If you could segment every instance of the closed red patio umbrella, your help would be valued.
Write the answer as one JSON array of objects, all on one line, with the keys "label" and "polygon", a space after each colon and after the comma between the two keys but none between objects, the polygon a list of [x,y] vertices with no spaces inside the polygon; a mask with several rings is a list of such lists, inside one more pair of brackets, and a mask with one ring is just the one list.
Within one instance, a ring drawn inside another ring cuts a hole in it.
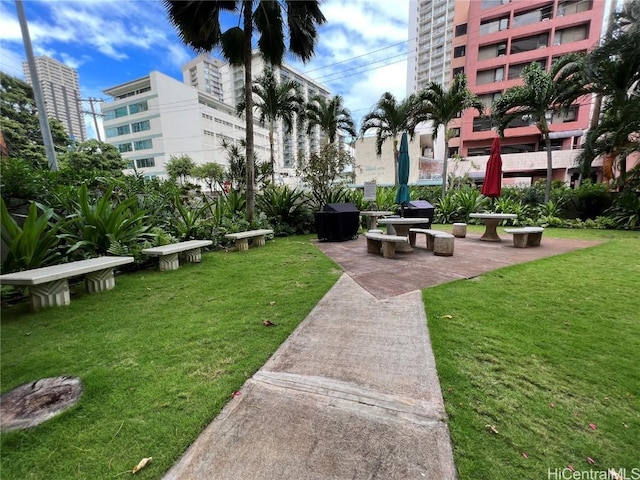
[{"label": "closed red patio umbrella", "polygon": [[482,186],[481,193],[488,197],[499,197],[501,194],[502,172],[502,165],[500,141],[498,137],[495,137],[491,149],[489,159],[486,166],[485,177],[484,182]]}]

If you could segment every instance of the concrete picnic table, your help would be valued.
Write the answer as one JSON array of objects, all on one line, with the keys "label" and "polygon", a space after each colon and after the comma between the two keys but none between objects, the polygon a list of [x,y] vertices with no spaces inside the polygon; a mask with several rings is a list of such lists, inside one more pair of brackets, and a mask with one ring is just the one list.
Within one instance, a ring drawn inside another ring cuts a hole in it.
[{"label": "concrete picnic table", "polygon": [[[430,218],[412,217],[394,217],[390,218],[383,218],[378,220],[378,223],[382,225],[392,225],[396,232],[396,235],[408,237],[409,229],[418,226],[416,225],[430,224],[431,222]],[[405,244],[398,244],[396,247],[396,252],[412,252],[413,249],[409,243]]]},{"label": "concrete picnic table", "polygon": [[500,221],[510,219],[517,219],[517,214],[499,213],[471,213],[469,217],[481,219],[485,222],[485,231],[479,240],[485,241],[500,242],[501,240],[497,233],[497,227]]},{"label": "concrete picnic table", "polygon": [[371,217],[370,225],[370,229],[377,229],[377,219],[380,217],[384,217],[389,216],[394,214],[394,212],[388,211],[360,211],[360,215],[364,217]]}]

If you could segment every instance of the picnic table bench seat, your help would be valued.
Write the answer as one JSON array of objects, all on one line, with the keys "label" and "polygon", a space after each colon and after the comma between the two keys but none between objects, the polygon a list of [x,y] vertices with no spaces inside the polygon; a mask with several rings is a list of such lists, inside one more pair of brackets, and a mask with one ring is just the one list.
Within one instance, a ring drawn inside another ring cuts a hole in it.
[{"label": "picnic table bench seat", "polygon": [[395,256],[396,244],[401,243],[408,243],[408,238],[404,236],[390,235],[373,232],[367,232],[365,236],[367,240],[367,252],[377,254],[381,251],[384,258],[392,258]]},{"label": "picnic table bench seat", "polygon": [[253,230],[241,232],[226,234],[224,238],[235,240],[236,251],[247,251],[249,248],[249,239],[251,239],[254,246],[265,246],[265,236],[274,234],[273,230],[269,229],[259,229],[257,230]]},{"label": "picnic table bench seat", "polygon": [[115,285],[114,268],[123,265],[134,262],[134,257],[106,256],[56,265],[0,275],[0,284],[5,285],[29,286],[30,299],[33,310],[39,310],[43,308],[54,306],[61,306],[70,304],[70,295],[68,279],[73,277],[84,276],[86,288],[89,293],[94,293],[113,289]]},{"label": "picnic table bench seat", "polygon": [[424,234],[426,239],[426,249],[434,252],[434,255],[443,256],[449,256],[453,255],[454,247],[454,235],[439,230],[418,228],[409,228],[409,242],[413,248],[416,244],[416,238],[417,234]]},{"label": "picnic table bench seat", "polygon": [[542,236],[544,229],[543,227],[522,227],[520,228],[504,228],[505,232],[513,235],[513,243],[515,248],[524,248],[532,246],[540,246]]},{"label": "picnic table bench seat", "polygon": [[175,270],[179,268],[179,254],[182,254],[186,262],[191,263],[200,263],[201,259],[201,248],[212,245],[212,240],[191,240],[167,245],[149,248],[142,250],[142,254],[150,256],[155,256],[159,257],[159,271]]}]

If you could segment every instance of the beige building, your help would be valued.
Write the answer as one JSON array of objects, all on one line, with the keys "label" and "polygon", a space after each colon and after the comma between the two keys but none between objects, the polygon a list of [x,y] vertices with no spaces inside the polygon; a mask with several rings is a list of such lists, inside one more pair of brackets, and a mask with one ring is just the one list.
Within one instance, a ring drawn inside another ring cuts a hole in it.
[{"label": "beige building", "polygon": [[[85,141],[87,137],[82,107],[81,97],[77,70],[71,68],[47,56],[35,57],[36,71],[39,79],[47,113],[49,117],[53,117],[60,121],[68,135],[76,141]],[[23,68],[27,83],[33,85],[28,63],[24,61]]]}]

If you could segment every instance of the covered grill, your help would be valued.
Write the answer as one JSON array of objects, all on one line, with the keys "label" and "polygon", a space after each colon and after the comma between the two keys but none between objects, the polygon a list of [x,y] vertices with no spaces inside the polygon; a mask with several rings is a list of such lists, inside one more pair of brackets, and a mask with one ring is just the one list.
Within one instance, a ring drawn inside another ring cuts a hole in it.
[{"label": "covered grill", "polygon": [[[404,207],[404,217],[411,218],[428,218],[429,222],[424,224],[420,224],[418,228],[429,228],[433,222],[435,207],[427,201],[423,200],[413,200],[415,201],[410,201],[408,205]],[[400,209],[396,212],[400,215]]]},{"label": "covered grill", "polygon": [[315,216],[315,223],[318,239],[326,241],[345,241],[357,238],[359,226],[360,212],[354,204],[350,203],[333,203],[324,205],[323,211],[317,212]]}]

